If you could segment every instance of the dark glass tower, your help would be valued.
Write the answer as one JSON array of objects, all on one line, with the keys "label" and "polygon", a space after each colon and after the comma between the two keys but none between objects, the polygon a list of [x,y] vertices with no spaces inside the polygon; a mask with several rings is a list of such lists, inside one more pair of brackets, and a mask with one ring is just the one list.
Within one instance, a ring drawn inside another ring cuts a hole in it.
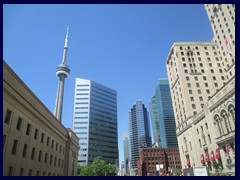
[{"label": "dark glass tower", "polygon": [[169,84],[168,79],[159,79],[157,84],[156,91],[156,99],[158,112],[158,116],[160,132],[161,143],[161,147],[165,148],[169,148],[178,147],[178,144],[176,134],[176,128],[174,115],[171,97]]},{"label": "dark glass tower", "polygon": [[129,113],[129,125],[130,145],[130,155],[131,167],[131,171],[137,172],[136,171],[137,165],[137,161],[139,157],[139,152],[141,148],[146,147],[151,147],[152,143],[150,129],[149,117],[147,109],[142,102],[142,100],[136,100],[134,104]]}]

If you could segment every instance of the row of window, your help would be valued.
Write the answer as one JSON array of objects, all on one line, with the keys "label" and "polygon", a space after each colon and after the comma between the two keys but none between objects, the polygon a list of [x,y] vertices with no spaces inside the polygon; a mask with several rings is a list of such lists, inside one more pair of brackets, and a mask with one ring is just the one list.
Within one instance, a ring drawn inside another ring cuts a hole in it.
[{"label": "row of window", "polygon": [[[52,139],[48,136],[43,132],[42,131],[40,141],[43,145],[44,144],[46,139],[46,146],[49,146],[51,141],[51,147],[53,150],[55,145],[55,151],[59,151],[59,153],[63,153],[64,155],[64,147],[59,143],[57,141],[56,143],[54,139],[50,140]],[[11,110],[7,109],[4,122],[8,125],[10,124],[10,122],[13,112]],[[24,120],[20,117],[18,117],[16,128],[16,129],[20,131],[22,127],[23,121]],[[30,135],[33,128],[31,124],[29,123],[28,122],[27,127],[25,133],[28,137]],[[39,128],[35,128],[35,129],[34,133],[33,138],[38,141],[39,139],[40,133],[38,129]],[[15,145],[17,145],[16,142]]]},{"label": "row of window", "polygon": [[[14,139],[12,148],[11,153],[12,155],[16,155],[17,154],[17,150],[19,143],[19,141],[15,139]],[[28,144],[24,144],[23,150],[22,153],[22,157],[25,158],[27,157],[27,155],[29,152],[30,151],[28,147],[29,146]],[[52,165],[53,155],[49,155],[46,151],[44,158],[44,163],[46,164],[48,160],[48,156],[49,158],[49,164]],[[35,160],[36,154],[36,148],[34,147],[32,147],[31,152],[31,160]],[[40,162],[42,161],[43,154],[41,149],[40,151],[39,149],[37,161]],[[57,157],[55,157],[54,160],[54,166],[56,166]],[[58,166],[60,169],[60,161],[61,161],[59,157],[58,162]],[[62,160],[62,169],[63,167],[63,161],[65,160]]]},{"label": "row of window", "polygon": [[[41,175],[39,170],[36,171],[36,174],[33,174],[33,169],[29,169],[28,172],[27,171],[26,173],[24,168],[20,168],[19,170],[19,174],[17,175],[22,176],[41,176],[39,175],[44,176],[61,176],[64,174],[56,173],[48,172],[48,173],[44,171],[43,171]],[[8,176],[12,176],[14,175],[13,172],[14,168],[13,166],[9,166],[8,171]]]}]

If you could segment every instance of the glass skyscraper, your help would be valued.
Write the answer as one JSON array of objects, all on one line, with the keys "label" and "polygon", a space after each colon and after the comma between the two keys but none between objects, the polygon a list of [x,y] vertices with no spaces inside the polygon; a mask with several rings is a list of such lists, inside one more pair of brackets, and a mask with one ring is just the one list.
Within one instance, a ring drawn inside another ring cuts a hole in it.
[{"label": "glass skyscraper", "polygon": [[117,96],[116,91],[97,83],[90,80],[76,78],[75,89],[74,103],[73,122],[73,130],[77,135],[79,139],[79,145],[80,147],[79,152],[78,161],[83,167],[89,163],[93,162],[94,158],[98,156],[109,163],[115,165],[117,161],[118,157],[118,141],[117,118]]},{"label": "glass skyscraper", "polygon": [[160,148],[161,146],[161,142],[160,131],[158,115],[158,108],[157,103],[156,96],[154,96],[151,98],[151,102],[149,104],[149,109],[151,117],[152,130],[154,142],[154,147],[156,147]]},{"label": "glass skyscraper", "polygon": [[139,157],[139,152],[142,147],[151,147],[152,143],[151,139],[150,128],[149,117],[147,109],[142,102],[142,100],[136,100],[134,104],[129,113],[129,125],[130,145],[130,152],[131,170],[135,172],[136,172],[137,166],[137,161]]},{"label": "glass skyscraper", "polygon": [[168,79],[159,79],[157,84],[156,91],[156,96],[157,108],[159,125],[161,142],[161,147],[166,148],[171,148],[178,147],[178,144],[176,134],[176,128],[174,115],[171,97],[169,84]]}]

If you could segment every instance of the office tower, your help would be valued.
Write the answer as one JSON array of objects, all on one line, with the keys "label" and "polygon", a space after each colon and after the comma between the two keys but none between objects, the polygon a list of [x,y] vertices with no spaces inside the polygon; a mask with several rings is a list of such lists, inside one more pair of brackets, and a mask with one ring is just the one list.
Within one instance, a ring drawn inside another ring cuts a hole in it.
[{"label": "office tower", "polygon": [[130,168],[132,172],[136,173],[137,171],[137,161],[139,156],[139,152],[141,148],[146,147],[151,147],[152,144],[150,132],[150,126],[149,117],[147,109],[143,103],[142,104],[142,100],[135,100],[134,104],[129,113],[129,124],[130,144],[130,156],[131,166]]},{"label": "office tower", "polygon": [[158,117],[161,142],[161,147],[165,148],[169,148],[178,147],[177,139],[176,134],[176,128],[174,115],[171,97],[169,84],[168,79],[159,79],[156,88],[156,97]]},{"label": "office tower", "polygon": [[61,123],[50,111],[36,96],[8,65],[3,60],[3,175],[6,176],[77,176],[77,159],[79,146],[78,145],[78,139],[75,133],[70,129],[64,127]]},{"label": "office tower", "polygon": [[125,173],[123,174],[128,175],[129,175],[129,162],[130,158],[129,151],[129,142],[130,144],[129,140],[129,136],[127,132],[125,132],[123,138],[125,139],[123,140],[124,146],[124,161]]},{"label": "office tower", "polygon": [[228,80],[235,76],[235,4],[205,4],[205,9],[207,12],[208,16],[214,35],[214,40],[217,44],[219,49],[218,51],[221,56],[220,55],[221,64],[224,68],[226,75],[226,80]]},{"label": "office tower", "polygon": [[117,119],[117,96],[116,91],[90,80],[76,78],[75,87],[74,103],[73,122],[73,129],[79,138],[79,145],[80,145],[78,161],[84,166],[89,163],[93,162],[94,158],[98,156],[109,163],[116,165],[118,157],[118,142]]},{"label": "office tower", "polygon": [[[220,5],[205,5],[214,33],[213,42],[174,43],[169,53],[167,60],[167,67],[175,115],[178,141],[182,165],[182,167],[189,167],[195,165],[206,165],[211,174],[215,172],[213,164],[215,160],[223,170],[221,174],[228,173],[235,173],[235,72],[234,74],[235,63],[235,5],[222,4]],[[230,33],[229,37],[224,33]]]},{"label": "office tower", "polygon": [[156,147],[161,147],[161,143],[160,130],[158,116],[158,110],[157,105],[156,96],[154,96],[151,98],[151,102],[149,104],[149,108],[151,120],[152,128],[152,132],[154,141],[153,146]]},{"label": "office tower", "polygon": [[68,30],[67,28],[67,33],[66,35],[64,49],[63,54],[62,63],[57,67],[56,74],[59,78],[57,94],[56,99],[55,105],[54,114],[61,123],[62,120],[62,110],[63,102],[64,84],[65,78],[67,78],[69,76],[70,70],[67,65],[67,53],[68,45],[67,47],[68,39]]}]

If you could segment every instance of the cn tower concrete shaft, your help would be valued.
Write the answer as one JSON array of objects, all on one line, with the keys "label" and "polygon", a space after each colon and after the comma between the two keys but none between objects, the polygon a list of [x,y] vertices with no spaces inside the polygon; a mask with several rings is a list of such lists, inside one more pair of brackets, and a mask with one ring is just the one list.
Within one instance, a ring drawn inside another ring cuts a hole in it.
[{"label": "cn tower concrete shaft", "polygon": [[67,55],[67,51],[68,47],[67,48],[68,36],[68,29],[66,35],[64,48],[63,55],[62,63],[57,67],[56,74],[59,78],[57,93],[55,105],[54,114],[59,121],[62,122],[62,112],[63,102],[64,84],[65,78],[67,78],[68,77],[70,73],[70,69],[68,68],[66,59]]}]

